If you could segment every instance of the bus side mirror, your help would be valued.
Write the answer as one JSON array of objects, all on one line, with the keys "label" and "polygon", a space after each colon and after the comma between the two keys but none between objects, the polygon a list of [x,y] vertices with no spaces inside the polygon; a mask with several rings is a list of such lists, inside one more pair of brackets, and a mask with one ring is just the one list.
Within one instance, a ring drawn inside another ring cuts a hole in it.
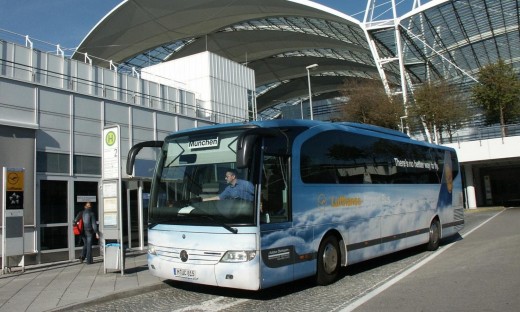
[{"label": "bus side mirror", "polygon": [[126,171],[127,175],[131,176],[133,172],[134,162],[135,164],[135,159],[140,150],[145,147],[150,147],[159,148],[163,146],[164,142],[165,141],[146,141],[134,145],[129,151],[126,166]]},{"label": "bus side mirror", "polygon": [[258,136],[254,135],[245,135],[239,142],[237,150],[237,168],[240,169],[249,167],[252,157],[254,144]]}]

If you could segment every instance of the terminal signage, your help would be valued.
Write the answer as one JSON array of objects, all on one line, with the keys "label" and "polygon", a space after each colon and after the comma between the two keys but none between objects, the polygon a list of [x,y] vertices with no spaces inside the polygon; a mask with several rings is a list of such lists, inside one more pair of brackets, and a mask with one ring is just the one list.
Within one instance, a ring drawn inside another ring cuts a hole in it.
[{"label": "terminal signage", "polygon": [[12,266],[21,266],[24,271],[24,177],[25,169],[21,168],[10,168],[2,167],[1,189],[2,199],[1,209],[2,209],[1,219],[3,225],[1,229],[1,257],[2,273],[9,272]]},{"label": "terminal signage", "polygon": [[6,201],[6,210],[23,209],[24,195],[24,170],[8,169],[6,173],[6,191],[5,195]]},{"label": "terminal signage", "polygon": [[112,127],[108,128],[105,128],[103,132],[102,160],[103,162],[102,171],[102,175],[104,180],[113,179],[119,179],[121,172],[120,164],[119,145],[120,138],[119,137],[119,127]]},{"label": "terminal signage", "polygon": [[121,205],[121,143],[120,128],[117,124],[112,126],[108,126],[103,129],[102,139],[102,176],[103,180],[102,191],[102,227],[104,243],[104,272],[106,273],[108,269],[121,269],[121,275],[124,275],[124,255],[123,232],[123,219]]}]

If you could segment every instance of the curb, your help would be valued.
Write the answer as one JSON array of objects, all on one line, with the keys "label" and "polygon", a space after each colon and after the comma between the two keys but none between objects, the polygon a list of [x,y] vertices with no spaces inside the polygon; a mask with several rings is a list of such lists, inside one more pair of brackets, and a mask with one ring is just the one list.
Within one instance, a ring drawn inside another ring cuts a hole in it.
[{"label": "curb", "polygon": [[494,206],[492,207],[480,207],[468,209],[464,209],[464,213],[466,214],[470,214],[474,213],[490,211],[501,211],[507,209],[507,207],[501,206]]}]

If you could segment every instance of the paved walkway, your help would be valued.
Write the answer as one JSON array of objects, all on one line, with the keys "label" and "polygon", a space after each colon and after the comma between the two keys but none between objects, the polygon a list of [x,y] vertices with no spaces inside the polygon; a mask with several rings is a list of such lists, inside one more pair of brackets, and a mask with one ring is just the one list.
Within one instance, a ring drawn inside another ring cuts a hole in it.
[{"label": "paved walkway", "polygon": [[162,279],[152,276],[148,271],[145,252],[133,253],[125,256],[125,274],[121,275],[120,271],[109,270],[104,274],[103,258],[94,259],[94,264],[88,265],[77,261],[56,263],[43,265],[25,266],[25,273],[17,272],[0,275],[0,311],[52,311],[71,310],[79,304],[91,301],[99,302],[162,288],[167,286]]}]

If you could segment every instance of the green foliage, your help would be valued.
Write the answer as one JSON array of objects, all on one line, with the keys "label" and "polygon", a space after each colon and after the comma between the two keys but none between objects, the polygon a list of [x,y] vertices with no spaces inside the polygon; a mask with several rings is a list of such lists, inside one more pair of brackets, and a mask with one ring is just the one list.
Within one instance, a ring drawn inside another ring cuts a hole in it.
[{"label": "green foliage", "polygon": [[431,134],[436,130],[442,141],[442,135],[443,131],[447,131],[451,143],[453,134],[456,130],[461,128],[470,115],[467,104],[458,88],[444,80],[440,80],[432,82],[426,83],[416,88],[414,92],[414,104],[410,106],[408,113],[412,117],[417,120],[421,119]]},{"label": "green foliage", "polygon": [[511,122],[520,117],[520,81],[512,66],[501,60],[496,63],[490,64],[480,69],[478,76],[479,83],[473,87],[473,99],[478,105],[484,109],[487,124],[499,123],[503,126]]},{"label": "green foliage", "polygon": [[375,125],[397,130],[400,121],[399,117],[404,114],[404,110],[402,102],[399,97],[391,98],[387,95],[381,82],[373,80],[346,80],[342,89],[342,94],[349,98],[348,103],[344,106],[342,120]]}]

